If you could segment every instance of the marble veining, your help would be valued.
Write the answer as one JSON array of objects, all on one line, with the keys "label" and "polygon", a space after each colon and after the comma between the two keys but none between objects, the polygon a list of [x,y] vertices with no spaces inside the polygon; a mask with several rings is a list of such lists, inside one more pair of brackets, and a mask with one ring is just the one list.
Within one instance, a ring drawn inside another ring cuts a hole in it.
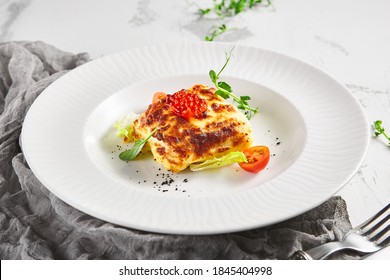
[{"label": "marble veining", "polygon": [[351,90],[353,92],[357,92],[357,91],[366,93],[367,94],[376,94],[374,95],[381,94],[385,94],[385,95],[389,94],[389,91],[387,89],[385,90],[376,89],[361,85],[351,84],[346,84],[347,88]]},{"label": "marble veining", "polygon": [[23,10],[29,6],[31,2],[31,0],[10,1],[5,0],[7,1],[1,1],[0,4],[0,15],[2,16],[2,20],[0,22],[0,42],[9,40],[11,38],[12,32],[11,27],[15,20],[19,17]]},{"label": "marble veining", "polygon": [[129,21],[130,25],[134,27],[137,27],[149,24],[157,19],[158,17],[157,13],[150,8],[150,0],[141,0],[137,2],[136,12],[134,16]]},{"label": "marble veining", "polygon": [[332,48],[338,51],[347,56],[349,55],[348,49],[347,51],[340,43],[324,38],[320,36],[317,35],[316,34],[315,39],[324,44],[331,47]]}]

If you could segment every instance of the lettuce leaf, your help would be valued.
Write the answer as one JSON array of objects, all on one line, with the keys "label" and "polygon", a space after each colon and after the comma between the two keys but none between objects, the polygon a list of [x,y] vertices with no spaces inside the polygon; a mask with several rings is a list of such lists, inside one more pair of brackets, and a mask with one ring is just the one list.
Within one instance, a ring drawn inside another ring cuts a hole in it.
[{"label": "lettuce leaf", "polygon": [[247,159],[243,152],[235,151],[237,152],[232,152],[228,154],[218,158],[213,158],[200,163],[195,163],[190,165],[190,170],[193,171],[199,171],[207,169],[216,168],[222,167],[228,165],[235,163],[243,162],[247,162]]},{"label": "lettuce leaf", "polygon": [[132,141],[133,134],[134,130],[134,122],[138,116],[138,115],[132,112],[116,122],[113,126],[117,131],[117,136],[121,138],[123,138],[128,141]]}]

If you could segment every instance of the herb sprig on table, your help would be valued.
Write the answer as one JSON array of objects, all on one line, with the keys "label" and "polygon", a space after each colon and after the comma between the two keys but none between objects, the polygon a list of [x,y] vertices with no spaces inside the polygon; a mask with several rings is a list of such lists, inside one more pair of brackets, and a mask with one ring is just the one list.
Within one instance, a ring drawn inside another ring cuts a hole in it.
[{"label": "herb sprig on table", "polygon": [[388,144],[390,147],[390,136],[388,135],[387,134],[384,127],[382,125],[382,121],[380,120],[375,120],[373,124],[375,135],[377,137],[381,135],[386,138],[389,142]]},{"label": "herb sprig on table", "polygon": [[234,94],[232,89],[230,85],[223,81],[219,81],[220,76],[223,70],[225,69],[231,58],[232,54],[234,48],[228,53],[226,53],[226,60],[224,64],[218,73],[214,70],[209,70],[209,76],[211,80],[217,89],[215,93],[225,99],[232,98],[235,103],[237,103],[237,108],[243,111],[249,120],[255,114],[259,112],[260,109],[251,107],[248,102],[248,101],[252,99],[248,96],[242,96],[238,97]]},{"label": "herb sprig on table", "polygon": [[[265,6],[270,6],[272,1],[272,0],[221,0],[220,1],[214,0],[214,5],[211,7],[203,9],[201,8],[198,10],[201,15],[204,16],[212,13],[222,20],[226,18],[235,16],[240,13],[253,8],[258,5],[262,4]],[[212,41],[218,36],[232,29],[227,27],[226,23],[223,23],[222,25],[211,28],[210,34],[205,36],[205,41]]]},{"label": "herb sprig on table", "polygon": [[206,35],[205,38],[206,41],[213,41],[215,38],[216,37],[228,31],[226,24],[222,24],[221,26],[213,26],[211,29],[213,30],[210,33],[210,35]]},{"label": "herb sprig on table", "polygon": [[214,0],[214,6],[209,8],[203,9],[199,9],[199,13],[203,15],[209,14],[210,13],[214,13],[218,16],[223,18],[226,17],[231,17],[236,15],[242,12],[252,8],[259,4],[265,4],[267,6],[271,5],[272,0],[233,0],[225,1],[227,0],[222,0],[219,2],[216,0]]}]

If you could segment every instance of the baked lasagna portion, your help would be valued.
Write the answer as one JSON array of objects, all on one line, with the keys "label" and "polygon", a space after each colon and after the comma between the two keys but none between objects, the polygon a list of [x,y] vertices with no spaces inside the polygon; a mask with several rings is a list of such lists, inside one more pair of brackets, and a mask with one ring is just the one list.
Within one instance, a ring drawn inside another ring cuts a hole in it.
[{"label": "baked lasagna portion", "polygon": [[[148,106],[147,110],[138,117],[134,123],[134,135],[135,139],[145,139],[153,130],[157,128],[157,130],[149,140],[146,146],[153,154],[155,161],[159,162],[167,169],[173,172],[178,172],[185,169],[192,163],[199,163],[215,157],[220,157],[231,152],[244,150],[252,145],[252,132],[250,124],[245,116],[233,105],[227,102],[221,97],[215,94],[215,89],[202,85],[194,85],[192,88],[175,93],[191,97],[197,95],[196,100],[186,101],[191,105],[197,100],[201,100],[203,109],[200,113],[184,117],[176,112],[177,107],[173,107],[172,95],[164,95]],[[180,107],[184,100],[175,100],[175,105]]]}]

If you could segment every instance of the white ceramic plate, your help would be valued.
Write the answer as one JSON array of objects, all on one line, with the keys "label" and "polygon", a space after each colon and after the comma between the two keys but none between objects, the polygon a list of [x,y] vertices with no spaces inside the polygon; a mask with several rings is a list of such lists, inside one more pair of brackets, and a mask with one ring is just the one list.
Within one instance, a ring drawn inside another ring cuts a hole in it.
[{"label": "white ceramic plate", "polygon": [[100,58],[81,66],[58,79],[39,96],[27,114],[22,131],[22,145],[25,156],[33,172],[42,183],[59,198],[78,209],[98,218],[127,227],[163,233],[206,234],[237,231],[269,225],[298,215],[320,204],[342,188],[359,168],[367,149],[369,137],[369,127],[360,105],[343,85],[314,67],[280,54],[250,47],[236,46],[233,57],[222,76],[238,95],[252,96],[252,104],[259,106],[261,113],[251,120],[256,144],[269,146],[272,156],[268,168],[259,174],[249,174],[235,165],[197,173],[187,172],[172,174],[163,170],[149,156],[126,164],[118,158],[119,150],[126,148],[113,137],[112,125],[130,111],[140,113],[146,109],[156,91],[171,93],[198,83],[212,85],[208,77],[209,69],[219,70],[225,61],[225,55],[233,46],[225,44],[195,43],[191,44],[157,45],[137,48]]}]

